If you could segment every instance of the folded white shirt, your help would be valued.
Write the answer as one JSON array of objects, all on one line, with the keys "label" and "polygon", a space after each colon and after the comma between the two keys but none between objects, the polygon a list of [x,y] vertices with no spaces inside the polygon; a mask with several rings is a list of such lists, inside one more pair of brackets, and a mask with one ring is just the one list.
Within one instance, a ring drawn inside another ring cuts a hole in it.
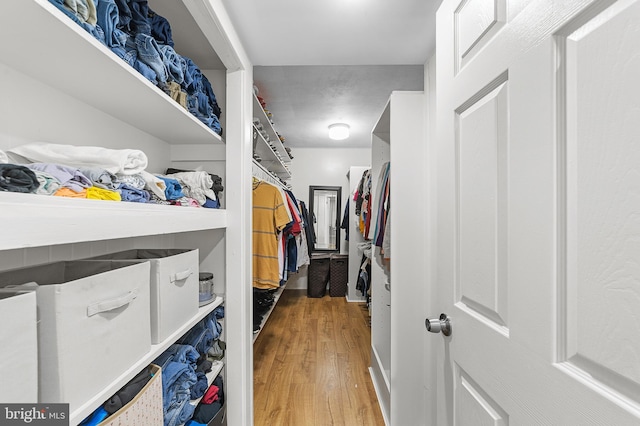
[{"label": "folded white shirt", "polygon": [[130,149],[112,149],[90,146],[78,146],[37,142],[16,147],[7,151],[10,159],[16,155],[31,162],[37,162],[52,163],[78,167],[85,166],[102,168],[114,174],[120,173],[127,175],[138,174],[147,167],[148,161],[146,154],[140,150]]}]

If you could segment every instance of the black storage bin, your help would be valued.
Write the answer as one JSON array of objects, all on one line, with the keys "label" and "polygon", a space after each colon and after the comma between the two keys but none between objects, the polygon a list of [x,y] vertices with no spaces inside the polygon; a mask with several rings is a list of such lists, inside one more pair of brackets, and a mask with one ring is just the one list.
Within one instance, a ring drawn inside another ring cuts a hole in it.
[{"label": "black storage bin", "polygon": [[308,279],[307,296],[313,298],[320,298],[324,296],[326,292],[327,283],[328,283],[330,275],[330,255],[322,253],[314,253],[311,257],[308,272]]},{"label": "black storage bin", "polygon": [[348,273],[348,255],[344,254],[332,254],[330,260],[330,278],[329,293],[331,297],[343,297],[347,295]]},{"label": "black storage bin", "polygon": [[227,426],[226,413],[226,402],[214,417],[207,425],[210,426]]}]

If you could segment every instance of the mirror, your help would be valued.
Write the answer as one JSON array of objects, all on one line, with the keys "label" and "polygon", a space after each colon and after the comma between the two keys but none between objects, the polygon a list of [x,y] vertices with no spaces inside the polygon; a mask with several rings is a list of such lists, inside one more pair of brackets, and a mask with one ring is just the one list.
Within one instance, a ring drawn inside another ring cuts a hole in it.
[{"label": "mirror", "polygon": [[312,223],[315,236],[314,241],[314,251],[339,251],[340,233],[340,229],[341,187],[337,186],[310,186],[309,189],[310,220]]}]

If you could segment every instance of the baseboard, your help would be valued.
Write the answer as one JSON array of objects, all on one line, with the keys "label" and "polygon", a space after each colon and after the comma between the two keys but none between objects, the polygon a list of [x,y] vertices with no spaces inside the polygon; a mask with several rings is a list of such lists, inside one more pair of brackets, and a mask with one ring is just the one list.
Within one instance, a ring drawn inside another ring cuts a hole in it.
[{"label": "baseboard", "polygon": [[372,347],[371,356],[372,365],[369,370],[377,397],[378,401],[386,426],[389,426],[390,392],[390,388],[383,368],[377,353]]}]

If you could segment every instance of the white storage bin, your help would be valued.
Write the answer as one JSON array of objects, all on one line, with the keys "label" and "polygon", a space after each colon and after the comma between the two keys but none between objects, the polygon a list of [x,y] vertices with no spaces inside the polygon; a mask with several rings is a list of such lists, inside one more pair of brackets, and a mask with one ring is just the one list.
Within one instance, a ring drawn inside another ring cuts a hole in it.
[{"label": "white storage bin", "polygon": [[38,284],[36,292],[38,315],[38,361],[39,403],[69,403],[72,412],[109,384],[150,351],[149,288],[149,263],[116,261],[110,262],[93,262],[76,261],[54,263],[0,272],[0,284],[5,285],[17,285],[34,282]]},{"label": "white storage bin", "polygon": [[150,290],[151,340],[153,344],[161,343],[172,333],[197,314],[199,307],[199,253],[197,249],[133,249],[91,258],[86,260],[132,260],[149,261],[151,265],[150,274]]},{"label": "white storage bin", "polygon": [[27,291],[0,289],[0,384],[0,403],[34,403],[38,402],[37,347],[37,338],[36,295],[35,291]]}]

